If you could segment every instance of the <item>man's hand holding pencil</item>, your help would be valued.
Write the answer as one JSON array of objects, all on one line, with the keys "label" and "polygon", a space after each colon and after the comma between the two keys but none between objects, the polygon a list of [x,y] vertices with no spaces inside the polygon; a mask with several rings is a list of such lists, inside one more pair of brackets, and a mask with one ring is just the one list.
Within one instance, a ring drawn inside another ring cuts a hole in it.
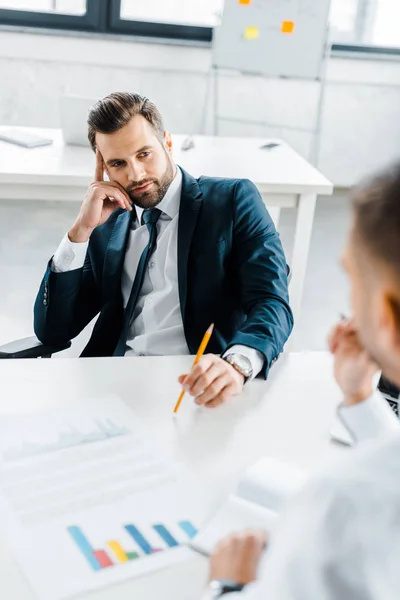
[{"label": "man's hand holding pencil", "polygon": [[181,375],[178,380],[182,386],[183,390],[174,410],[176,414],[185,392],[194,397],[197,405],[202,405],[211,408],[217,407],[242,391],[245,380],[244,376],[237,371],[233,366],[219,356],[212,354],[202,356],[213,331],[213,326],[210,326],[206,333],[200,346],[191,370],[188,374]]}]

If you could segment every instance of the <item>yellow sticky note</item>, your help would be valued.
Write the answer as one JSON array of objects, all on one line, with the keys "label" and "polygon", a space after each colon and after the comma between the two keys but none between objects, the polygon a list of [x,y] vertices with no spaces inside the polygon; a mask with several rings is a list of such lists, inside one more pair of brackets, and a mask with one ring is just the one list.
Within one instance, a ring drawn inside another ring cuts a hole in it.
[{"label": "yellow sticky note", "polygon": [[249,26],[248,28],[247,26],[244,32],[244,38],[248,40],[252,40],[260,38],[259,37],[259,28],[255,26]]},{"label": "yellow sticky note", "polygon": [[287,34],[292,34],[294,31],[295,27],[295,23],[292,21],[283,21],[282,24],[281,28],[281,32]]},{"label": "yellow sticky note", "polygon": [[251,0],[238,0],[239,4],[242,5],[249,5],[251,4]]}]

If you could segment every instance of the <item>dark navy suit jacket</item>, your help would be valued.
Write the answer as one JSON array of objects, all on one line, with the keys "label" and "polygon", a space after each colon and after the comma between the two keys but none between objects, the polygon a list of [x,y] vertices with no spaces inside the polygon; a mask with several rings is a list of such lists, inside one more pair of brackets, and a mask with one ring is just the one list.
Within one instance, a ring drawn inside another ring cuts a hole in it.
[{"label": "dark navy suit jacket", "polygon": [[[214,333],[207,348],[209,352],[221,354],[231,345],[240,344],[257,349],[265,356],[265,364],[262,373],[265,377],[271,364],[282,350],[293,326],[293,318],[289,305],[286,263],[279,236],[256,188],[249,180],[224,179],[204,177],[196,179],[183,171],[183,178],[178,227],[178,246],[177,250],[180,305],[187,345],[191,353],[195,354],[203,336],[210,323],[215,323]],[[130,226],[130,213],[118,208],[105,223],[96,228],[92,234],[83,268],[61,273],[52,272],[49,263],[36,299],[34,311],[34,330],[40,341],[50,343],[66,341],[76,337],[95,316],[99,314],[90,339],[81,356],[112,356],[123,324],[123,307],[121,287],[121,277]]]}]

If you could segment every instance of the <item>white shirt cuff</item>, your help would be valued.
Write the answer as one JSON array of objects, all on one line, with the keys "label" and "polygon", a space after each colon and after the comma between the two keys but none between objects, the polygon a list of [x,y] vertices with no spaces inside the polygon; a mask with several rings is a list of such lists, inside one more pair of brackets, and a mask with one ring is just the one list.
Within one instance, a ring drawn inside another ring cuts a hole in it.
[{"label": "white shirt cuff", "polygon": [[371,439],[400,430],[400,420],[393,412],[388,403],[377,390],[373,395],[364,401],[352,406],[346,406],[342,404],[338,408],[338,416],[353,438],[355,442]]},{"label": "white shirt cuff", "polygon": [[88,246],[88,242],[78,243],[71,242],[71,241],[66,233],[53,257],[51,265],[51,270],[54,272],[60,273],[82,268],[84,264]]},{"label": "white shirt cuff", "polygon": [[251,363],[253,372],[251,377],[248,379],[250,380],[256,377],[261,371],[264,365],[265,359],[262,353],[255,349],[242,345],[234,345],[225,352],[223,356],[224,358],[230,354],[239,354],[247,358]]}]

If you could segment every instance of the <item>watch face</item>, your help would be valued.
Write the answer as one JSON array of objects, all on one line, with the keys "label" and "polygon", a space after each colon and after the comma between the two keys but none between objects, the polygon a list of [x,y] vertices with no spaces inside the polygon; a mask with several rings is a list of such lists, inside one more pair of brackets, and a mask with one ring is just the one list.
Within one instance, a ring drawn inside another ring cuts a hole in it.
[{"label": "watch face", "polygon": [[252,373],[252,368],[250,360],[246,357],[239,355],[232,355],[232,357],[231,364],[235,365],[240,372],[246,377],[249,377]]},{"label": "watch face", "polygon": [[239,356],[238,359],[239,359],[238,361],[240,366],[243,370],[250,371],[251,369],[251,364],[249,360],[245,357]]}]

